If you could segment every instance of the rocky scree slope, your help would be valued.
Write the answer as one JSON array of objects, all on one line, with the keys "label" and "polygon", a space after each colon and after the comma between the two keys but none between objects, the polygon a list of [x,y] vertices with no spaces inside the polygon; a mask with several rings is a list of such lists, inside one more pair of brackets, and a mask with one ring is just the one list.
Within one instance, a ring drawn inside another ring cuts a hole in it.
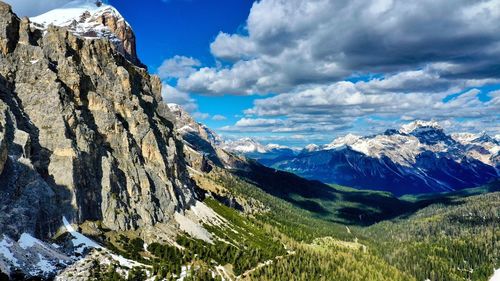
[{"label": "rocky scree slope", "polygon": [[184,162],[181,142],[177,139],[167,106],[161,102],[161,83],[159,79],[148,74],[146,69],[138,67],[121,54],[114,43],[107,39],[86,39],[72,33],[70,29],[51,26],[41,30],[32,25],[27,18],[19,19],[7,4],[0,2],[0,169],[0,233],[16,239],[23,233],[29,233],[41,239],[53,236],[61,225],[63,215],[73,222],[100,221],[105,228],[118,231],[133,230],[143,227],[161,226],[172,221],[175,213],[194,204],[195,196]]}]

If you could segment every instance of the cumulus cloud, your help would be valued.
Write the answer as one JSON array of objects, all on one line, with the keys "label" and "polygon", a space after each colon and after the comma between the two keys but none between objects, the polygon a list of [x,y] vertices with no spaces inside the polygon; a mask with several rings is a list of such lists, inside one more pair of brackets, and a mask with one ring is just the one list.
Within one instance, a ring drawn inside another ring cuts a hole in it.
[{"label": "cumulus cloud", "polygon": [[165,60],[157,70],[158,75],[163,79],[177,78],[186,77],[195,72],[196,72],[196,67],[198,67],[202,64],[197,60],[193,58],[177,55],[173,57]]},{"label": "cumulus cloud", "polygon": [[210,114],[201,112],[195,112],[193,113],[192,114],[192,115],[195,119],[202,120],[208,119],[210,116]]},{"label": "cumulus cloud", "polygon": [[3,0],[7,3],[11,5],[13,10],[17,15],[21,17],[26,16],[30,17],[39,15],[48,11],[62,6],[71,0],[45,0],[41,1],[25,0]]},{"label": "cumulus cloud", "polygon": [[191,98],[189,94],[181,91],[170,85],[165,83],[163,83],[162,92],[162,97],[164,102],[169,103],[174,103],[179,105],[183,107],[185,111],[191,112],[195,112],[198,108],[198,106],[195,100],[196,99]]},{"label": "cumulus cloud", "polygon": [[[484,126],[475,126],[475,132],[479,129],[493,131],[497,128],[491,120],[499,120],[500,104],[500,91],[495,91],[482,93],[478,88],[462,91],[474,85],[480,85],[491,82],[490,80],[459,81],[455,84],[450,84],[424,71],[409,71],[399,73],[388,77],[356,82],[342,81],[326,85],[312,86],[304,89],[255,100],[253,107],[245,111],[247,117],[240,119],[235,125],[222,128],[227,131],[235,131],[262,132],[266,131],[277,132],[335,132],[347,129],[353,130],[352,126],[357,122],[363,123],[361,127],[353,129],[359,131],[363,134],[378,132],[384,128],[390,128],[411,120],[432,118],[442,122],[453,122],[453,129],[465,129],[474,127],[458,126],[456,119],[472,119],[476,122],[480,122]],[[438,86],[427,89],[431,84],[428,78]],[[480,99],[481,95],[488,98]],[[372,117],[383,118],[377,120]],[[461,94],[452,94],[458,91]]]},{"label": "cumulus cloud", "polygon": [[222,121],[227,120],[227,117],[223,115],[217,114],[213,116],[212,115],[212,120],[217,121]]},{"label": "cumulus cloud", "polygon": [[[499,78],[498,67],[500,56],[500,1],[496,0],[483,1],[453,0],[440,1],[426,0],[410,2],[399,0],[380,0],[368,2],[360,0],[346,1],[314,0],[263,0],[254,3],[247,20],[248,35],[220,33],[211,45],[212,54],[217,58],[235,63],[229,67],[204,68],[181,81],[181,89],[214,94],[248,94],[290,91],[305,84],[321,84],[335,82],[350,76],[369,73],[392,73],[402,71],[420,69],[431,64],[440,64],[442,68],[436,69],[442,79],[476,79]],[[252,75],[240,76],[242,67],[251,66]]]},{"label": "cumulus cloud", "polygon": [[[342,81],[326,86],[312,87],[301,91],[277,95],[273,97],[255,100],[253,108],[246,110],[246,114],[261,116],[293,116],[300,114],[313,117],[317,115],[327,115],[333,118],[342,117],[367,117],[375,114],[380,116],[397,117],[410,115],[416,118],[424,118],[428,116],[441,117],[472,117],[496,114],[500,108],[497,102],[497,92],[488,93],[491,97],[491,101],[481,101],[479,97],[480,92],[477,88],[447,99],[449,91],[433,93],[387,91],[380,91],[381,80],[375,80],[370,82],[361,82],[355,83],[347,81]],[[373,85],[375,90],[370,89]]]}]

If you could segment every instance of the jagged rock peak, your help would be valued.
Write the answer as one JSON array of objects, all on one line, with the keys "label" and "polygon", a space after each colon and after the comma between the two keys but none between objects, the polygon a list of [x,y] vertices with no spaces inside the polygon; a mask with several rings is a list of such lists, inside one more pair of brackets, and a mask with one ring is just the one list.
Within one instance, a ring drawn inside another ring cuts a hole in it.
[{"label": "jagged rock peak", "polygon": [[315,144],[309,144],[304,147],[304,149],[305,151],[310,152],[317,151],[321,149],[321,147]]},{"label": "jagged rock peak", "polygon": [[0,2],[0,165],[3,169],[0,178],[0,232],[14,238],[25,232],[40,238],[51,237],[61,225],[61,217],[66,216],[70,222],[99,221],[104,227],[114,230],[136,230],[158,226],[168,226],[175,214],[188,208],[195,200],[194,188],[189,178],[184,158],[182,141],[178,139],[168,107],[161,100],[161,82],[158,77],[150,76],[145,69],[137,67],[118,53],[111,40],[89,40],[76,35],[66,28],[50,26],[44,31],[32,27],[26,19],[20,20],[7,4]]},{"label": "jagged rock peak", "polygon": [[75,35],[90,39],[101,38],[109,39],[126,58],[138,66],[145,67],[140,61],[137,55],[136,48],[136,37],[130,25],[118,11],[113,7],[100,1],[90,0],[75,0],[66,4],[60,8],[55,9],[38,16],[29,18],[35,27],[45,29],[50,25],[68,28]]},{"label": "jagged rock peak", "polygon": [[261,153],[265,153],[270,149],[264,145],[255,140],[251,138],[246,137],[240,139],[228,141],[224,144],[223,148],[229,151],[235,152],[238,153],[249,153],[254,152]]},{"label": "jagged rock peak", "polygon": [[326,145],[325,148],[326,149],[333,149],[345,146],[346,145],[351,145],[355,143],[363,137],[353,134],[350,133],[344,136],[334,139],[331,143]]},{"label": "jagged rock peak", "polygon": [[426,130],[430,129],[431,130],[443,130],[442,126],[437,122],[435,121],[429,121],[417,120],[410,123],[406,124],[402,126],[401,127],[399,131],[402,133],[409,134],[417,130]]}]

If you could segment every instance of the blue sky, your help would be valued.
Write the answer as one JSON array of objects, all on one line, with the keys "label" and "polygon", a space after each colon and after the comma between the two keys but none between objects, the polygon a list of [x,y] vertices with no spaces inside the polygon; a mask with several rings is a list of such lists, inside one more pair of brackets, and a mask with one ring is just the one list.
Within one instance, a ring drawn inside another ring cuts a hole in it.
[{"label": "blue sky", "polygon": [[[138,52],[142,61],[147,65],[151,72],[155,72],[164,60],[177,55],[196,58],[204,65],[213,66],[216,62],[210,51],[210,44],[220,31],[231,33],[244,33],[244,24],[248,16],[253,0],[171,0],[167,1],[155,0],[142,1],[140,8],[136,1],[109,1],[110,4],[117,8],[132,26],[136,34]],[[231,95],[214,97],[213,96],[195,95],[199,111],[212,116],[223,115],[228,119],[215,121],[211,118],[197,118],[202,122],[213,128],[234,124],[238,120],[236,116],[241,115],[243,110],[251,107],[255,97],[236,97]],[[169,81],[172,85],[176,82]]]},{"label": "blue sky", "polygon": [[[474,132],[485,131],[493,135],[500,134],[500,0],[426,0],[410,2],[399,0],[336,0],[186,0],[166,0],[126,1],[110,0],[132,26],[137,36],[138,54],[152,73],[159,74],[164,82],[164,96],[167,101],[181,104],[199,120],[229,139],[250,136],[263,142],[302,146],[309,143],[324,144],[337,136],[353,133],[363,135],[381,132],[418,119],[438,121],[449,132],[469,131]],[[33,15],[64,4],[67,0],[32,1],[28,0],[9,0],[15,10]]]}]

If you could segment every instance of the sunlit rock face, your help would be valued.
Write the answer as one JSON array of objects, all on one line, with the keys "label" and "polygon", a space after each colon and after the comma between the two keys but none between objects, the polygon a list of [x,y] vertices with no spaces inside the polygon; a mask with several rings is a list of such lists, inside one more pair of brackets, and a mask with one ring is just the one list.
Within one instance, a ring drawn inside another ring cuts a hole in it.
[{"label": "sunlit rock face", "polygon": [[81,37],[90,39],[99,38],[105,38],[111,41],[122,54],[129,60],[136,65],[143,66],[138,58],[136,50],[136,37],[131,27],[118,11],[112,6],[105,4],[100,1],[84,0],[76,0],[70,2],[62,7],[48,12],[38,16],[29,18],[33,25],[41,29],[46,29],[51,25],[65,27],[74,34]]},{"label": "sunlit rock face", "polygon": [[[168,107],[161,100],[161,81],[129,60],[110,38],[89,38],[74,33],[73,27],[60,27],[52,25],[40,29],[26,18],[22,20],[12,13],[10,6],[0,2],[0,171],[0,232],[15,238],[26,232],[41,238],[53,235],[61,225],[61,218],[64,214],[71,222],[99,221],[107,228],[113,230],[130,230],[172,222],[175,211],[180,211],[194,202],[194,192],[187,173],[184,161],[182,143],[176,136]],[[105,5],[96,8],[101,14],[100,20],[120,30],[120,21],[110,20]]]}]

